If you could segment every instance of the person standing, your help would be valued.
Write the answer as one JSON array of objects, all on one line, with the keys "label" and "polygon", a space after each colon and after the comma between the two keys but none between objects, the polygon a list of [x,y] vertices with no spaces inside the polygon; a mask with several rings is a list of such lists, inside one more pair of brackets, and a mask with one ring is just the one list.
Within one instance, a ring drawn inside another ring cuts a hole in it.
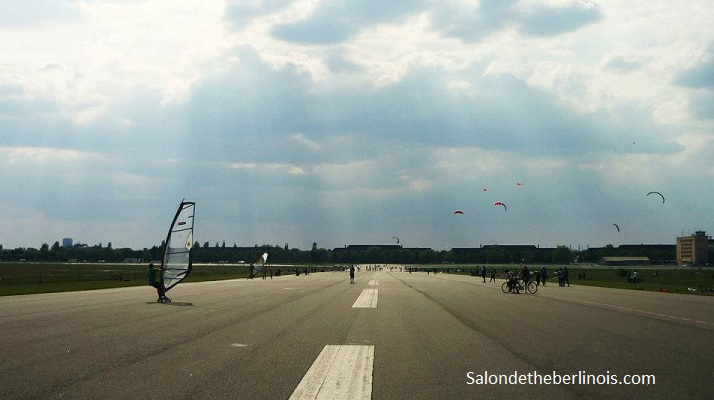
[{"label": "person standing", "polygon": [[271,266],[270,271],[270,278],[272,281],[273,277],[274,273],[273,274],[273,269]]},{"label": "person standing", "polygon": [[546,284],[547,278],[547,269],[544,265],[541,269],[541,278],[543,286],[547,285]]},{"label": "person standing", "polygon": [[540,286],[541,278],[541,272],[536,269],[535,273],[536,283],[537,286]]},{"label": "person standing", "polygon": [[559,287],[563,287],[564,285],[563,273],[562,268],[558,268],[557,273],[558,280],[559,284]]},{"label": "person standing", "polygon": [[524,265],[521,271],[521,278],[524,282],[526,286],[527,288],[527,286],[530,281],[530,272],[526,265]]},{"label": "person standing", "polygon": [[350,276],[350,284],[354,284],[356,282],[354,281],[355,275],[355,270],[354,265],[351,265],[350,268],[349,272]]},{"label": "person standing", "polygon": [[566,282],[568,287],[569,287],[569,272],[567,268],[568,267],[564,267],[563,274],[564,283],[563,287],[564,286]]},{"label": "person standing", "polygon": [[486,283],[486,276],[487,272],[485,266],[482,266],[482,269],[481,274],[483,279],[483,283]]},{"label": "person standing", "polygon": [[157,280],[156,277],[156,273],[162,271],[162,268],[155,269],[153,263],[149,263],[149,268],[147,272],[149,281],[149,285],[157,289],[158,295],[157,302],[168,302],[172,301],[165,295],[166,290],[161,279]]},{"label": "person standing", "polygon": [[489,282],[496,282],[496,272],[495,267],[492,267],[491,272],[490,278]]}]

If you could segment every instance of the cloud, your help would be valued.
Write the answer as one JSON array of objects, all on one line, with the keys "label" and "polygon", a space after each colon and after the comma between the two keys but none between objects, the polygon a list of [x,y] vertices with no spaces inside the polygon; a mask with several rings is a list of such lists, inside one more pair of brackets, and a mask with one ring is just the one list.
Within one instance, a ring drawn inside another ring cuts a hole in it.
[{"label": "cloud", "polygon": [[521,14],[519,18],[521,32],[527,35],[542,36],[551,36],[573,31],[602,19],[603,15],[595,4],[581,1],[577,1],[563,7],[545,6],[535,7]]},{"label": "cloud", "polygon": [[95,160],[102,160],[103,156],[98,153],[85,152],[71,149],[63,149],[32,147],[0,147],[0,155],[2,155],[2,161],[10,164],[31,162],[36,163],[64,163],[75,162],[88,159]]},{"label": "cloud", "polygon": [[317,143],[307,138],[305,134],[301,133],[293,134],[288,137],[293,141],[303,146],[304,148],[315,151],[320,149],[320,145]]},{"label": "cloud", "polygon": [[341,52],[335,51],[330,51],[325,55],[324,62],[331,72],[336,73],[359,73],[364,72],[364,68],[346,58]]},{"label": "cloud", "polygon": [[[469,73],[458,71],[458,77],[468,76],[469,89],[452,88],[448,85],[450,73],[440,68],[413,67],[398,83],[377,87],[349,81],[322,85],[291,65],[275,70],[263,62],[251,49],[238,49],[240,62],[197,83],[191,99],[178,114],[185,115],[189,128],[188,137],[192,138],[200,156],[227,159],[235,157],[251,162],[257,159],[278,161],[274,155],[281,154],[280,162],[303,163],[313,158],[314,145],[304,142],[307,137],[315,144],[328,137],[355,134],[361,138],[439,146],[468,147],[474,146],[525,154],[584,154],[613,149],[626,152],[632,150],[623,144],[649,137],[647,151],[655,153],[675,153],[679,147],[668,139],[669,131],[651,121],[651,111],[623,105],[621,109],[580,113],[565,107],[553,96],[509,75],[485,76],[479,67]],[[286,136],[308,147],[295,148],[282,139]],[[336,157],[327,148],[323,157]],[[293,136],[296,129],[305,136]],[[622,142],[622,136],[633,139]],[[349,149],[342,156],[350,157]],[[194,120],[201,123],[191,127]]]},{"label": "cloud", "polygon": [[714,89],[714,45],[711,45],[707,55],[704,60],[700,64],[682,71],[677,74],[675,79],[675,83],[680,86],[697,89],[702,88]]},{"label": "cloud", "polygon": [[70,2],[63,0],[24,0],[22,1],[6,1],[0,2],[0,27],[22,27],[27,28],[48,21],[71,21],[79,18],[79,13],[71,6]]},{"label": "cloud", "polygon": [[234,29],[242,29],[257,17],[275,12],[290,5],[295,0],[230,0],[225,10],[224,19],[231,24]]},{"label": "cloud", "polygon": [[628,73],[634,71],[638,69],[642,66],[642,63],[638,61],[633,59],[629,59],[622,55],[618,55],[610,55],[603,57],[600,64],[602,68],[610,70],[617,73]]},{"label": "cloud", "polygon": [[601,19],[602,15],[596,5],[579,1],[571,2],[565,5],[554,6],[548,5],[521,5],[518,0],[484,0],[475,5],[471,2],[457,1],[442,3],[432,9],[432,28],[446,36],[458,38],[466,42],[474,42],[479,41],[492,34],[510,28],[517,28],[522,34],[530,36],[552,36],[576,30],[586,25]]},{"label": "cloud", "polygon": [[432,10],[431,17],[431,23],[432,29],[439,31],[445,36],[459,38],[467,42],[477,41],[510,25],[515,17],[513,7],[519,0],[482,0],[475,6],[470,2],[448,2]]},{"label": "cloud", "polygon": [[282,24],[275,26],[270,30],[273,37],[286,41],[307,44],[333,44],[343,42],[355,35],[362,29],[385,23],[398,23],[406,17],[422,11],[428,4],[426,0],[408,0],[374,1],[366,4],[349,0],[333,0],[320,2],[306,19],[295,22]]},{"label": "cloud", "polygon": [[694,93],[690,95],[688,100],[689,108],[694,115],[699,118],[707,120],[714,120],[714,92],[710,91],[702,93]]}]

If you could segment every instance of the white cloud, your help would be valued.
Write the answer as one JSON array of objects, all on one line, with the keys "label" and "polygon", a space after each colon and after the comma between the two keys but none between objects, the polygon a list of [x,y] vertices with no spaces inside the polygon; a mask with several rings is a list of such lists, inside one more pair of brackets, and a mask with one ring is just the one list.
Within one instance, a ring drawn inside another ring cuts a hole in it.
[{"label": "white cloud", "polygon": [[100,153],[87,152],[69,149],[42,148],[40,147],[0,147],[0,162],[11,164],[38,163],[70,163],[82,161],[100,161],[106,158]]},{"label": "white cloud", "polygon": [[[523,233],[514,240],[534,238],[554,244],[580,237],[594,244],[607,238],[589,236],[582,228],[612,214],[632,217],[644,236],[632,240],[670,241],[669,231],[699,219],[712,190],[692,182],[689,171],[714,171],[710,155],[714,122],[714,99],[707,73],[711,66],[711,4],[699,0],[673,6],[665,0],[620,2],[607,0],[397,2],[366,10],[357,3],[290,0],[207,2],[148,0],[133,2],[51,2],[41,11],[33,3],[21,12],[22,24],[0,24],[0,183],[8,189],[3,200],[36,218],[30,221],[35,231],[60,220],[99,237],[98,222],[107,212],[138,228],[115,242],[142,248],[154,235],[124,210],[129,206],[142,216],[160,214],[169,198],[193,197],[205,208],[206,228],[230,236],[232,226],[250,226],[250,232],[269,241],[332,245],[370,236],[369,219],[394,229],[415,229],[427,222],[437,233],[420,233],[423,246],[462,241],[443,217],[445,211],[460,206],[479,216],[482,228]],[[654,188],[668,193],[680,206],[660,218],[644,214],[658,211],[642,201],[642,192]],[[509,219],[491,213],[494,197],[509,203]],[[62,206],[53,215],[46,199],[53,198]],[[551,228],[561,214],[573,222]],[[21,239],[36,243],[31,231],[22,231]],[[355,11],[332,19],[338,9]],[[11,247],[14,238],[0,238]]]}]

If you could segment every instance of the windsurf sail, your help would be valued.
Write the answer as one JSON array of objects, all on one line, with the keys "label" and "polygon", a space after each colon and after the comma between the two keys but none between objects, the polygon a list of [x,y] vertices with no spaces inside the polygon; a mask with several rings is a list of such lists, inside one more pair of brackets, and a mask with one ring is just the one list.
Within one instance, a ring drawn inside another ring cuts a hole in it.
[{"label": "windsurf sail", "polygon": [[254,261],[251,265],[251,276],[254,277],[256,276],[264,270],[268,257],[268,252],[264,253]]},{"label": "windsurf sail", "polygon": [[162,262],[162,281],[166,290],[167,291],[187,277],[191,271],[192,267],[192,260],[193,234],[195,207],[195,203],[182,201],[171,224],[165,244],[165,250]]}]

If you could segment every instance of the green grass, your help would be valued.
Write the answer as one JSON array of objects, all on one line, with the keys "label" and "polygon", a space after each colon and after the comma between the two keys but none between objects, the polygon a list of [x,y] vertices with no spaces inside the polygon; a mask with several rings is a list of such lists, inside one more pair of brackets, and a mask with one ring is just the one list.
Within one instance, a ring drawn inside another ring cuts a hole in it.
[{"label": "green grass", "polygon": [[[0,263],[0,296],[26,294],[102,289],[132,286],[148,286],[147,265],[129,264],[73,264],[51,263]],[[184,282],[193,282],[242,278],[247,278],[249,271],[249,266],[245,265],[237,266],[211,265],[194,265],[192,273]]]},{"label": "green grass", "polygon": [[[136,286],[148,286],[146,274],[147,264],[107,264],[25,263],[0,263],[0,296],[10,295],[88,290]],[[641,290],[710,295],[714,294],[710,292],[702,292],[702,288],[714,289],[714,268],[682,268],[668,267],[638,268],[642,281],[637,284],[628,284],[626,278],[619,275],[619,268],[613,268],[569,266],[571,284]],[[192,282],[244,278],[248,276],[249,266],[205,265],[194,265],[193,271],[185,282]],[[470,274],[471,269],[481,271],[476,265],[437,264],[439,265],[414,265],[419,268],[436,268],[444,273],[448,267],[450,273]],[[520,265],[512,264],[486,265],[487,269],[496,267],[500,278],[506,269],[520,269]],[[549,275],[548,284],[557,284],[556,271],[559,266],[547,266]],[[689,287],[698,288],[698,292],[688,292]],[[585,279],[578,279],[578,274],[585,272]],[[635,268],[625,268],[630,274]],[[536,267],[529,266],[533,273]]]},{"label": "green grass", "polygon": [[[631,274],[636,268],[642,280],[636,284],[628,284],[626,276],[620,276],[620,267],[603,267],[595,266],[586,268],[578,266],[568,266],[570,284],[637,290],[656,291],[705,295],[714,295],[712,292],[704,292],[703,289],[714,290],[714,268],[652,267],[643,268],[631,267],[623,267],[626,274]],[[473,265],[440,265],[428,266],[444,272],[448,268],[451,273],[469,274],[472,268],[480,272],[480,268]],[[506,269],[516,269],[520,271],[520,265],[511,264],[509,265],[486,265],[488,279],[492,267],[496,267],[499,277],[503,277]],[[563,266],[548,266],[548,284],[558,285],[556,272],[558,268]],[[533,274],[538,267],[528,265]],[[690,292],[687,288],[696,288],[697,292]],[[580,272],[585,274],[584,279],[579,278]],[[454,272],[459,269],[463,270],[460,272]]]}]

